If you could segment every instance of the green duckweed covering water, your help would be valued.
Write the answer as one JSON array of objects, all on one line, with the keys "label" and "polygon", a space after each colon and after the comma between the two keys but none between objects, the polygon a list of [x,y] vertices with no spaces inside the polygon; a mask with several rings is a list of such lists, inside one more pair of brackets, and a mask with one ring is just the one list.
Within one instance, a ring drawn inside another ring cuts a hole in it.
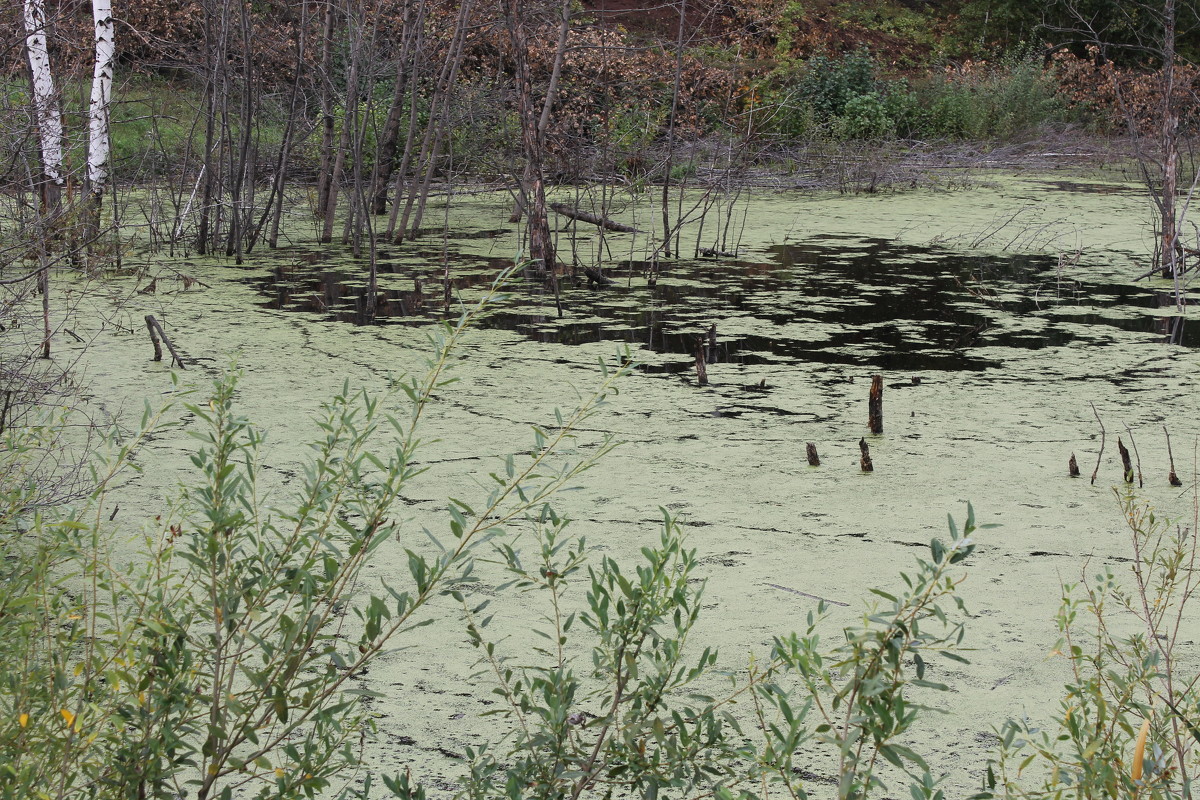
[{"label": "green duckweed covering water", "polygon": [[[656,287],[648,287],[645,267],[657,220],[651,197],[635,198],[618,217],[650,233],[600,235],[581,224],[575,248],[586,261],[603,248],[615,286],[600,291],[564,284],[562,318],[541,285],[519,285],[463,350],[456,377],[426,424],[425,474],[409,499],[414,546],[422,546],[421,525],[437,525],[446,496],[478,495],[498,456],[530,446],[529,430],[596,380],[596,363],[628,345],[643,366],[578,443],[586,449],[608,433],[626,442],[561,503],[591,544],[628,564],[656,536],[659,505],[680,515],[704,564],[706,610],[693,640],[720,646],[723,666],[736,671],[776,635],[795,629],[820,596],[839,603],[826,635],[863,610],[868,587],[887,585],[967,501],[999,528],[982,535],[966,581],[972,666],[943,663],[929,669],[952,693],[929,698],[952,712],[923,726],[914,745],[946,777],[949,797],[977,788],[993,727],[1009,716],[1051,714],[1066,676],[1066,660],[1051,656],[1060,583],[1129,556],[1113,486],[1121,480],[1114,438],[1133,435],[1146,479],[1143,495],[1167,515],[1189,515],[1190,495],[1167,486],[1166,424],[1180,474],[1192,472],[1200,429],[1194,325],[1157,304],[1166,284],[1132,280],[1149,266],[1148,204],[1128,186],[1033,175],[995,176],[966,191],[859,197],[757,196],[745,202],[734,258],[664,263]],[[119,314],[80,307],[73,326],[90,344],[58,343],[60,358],[80,356],[89,402],[121,418],[172,391],[166,364],[152,362],[141,317],[154,312],[191,360],[182,383],[199,389],[234,362],[246,375],[239,385],[241,409],[268,431],[267,462],[286,491],[310,414],[344,382],[380,388],[388,375],[419,369],[427,349],[424,326],[440,314],[442,243],[433,236],[384,255],[383,287],[401,299],[421,275],[423,301],[368,327],[352,323],[363,274],[342,250],[299,246],[256,255],[242,268],[194,257],[146,263],[160,278],[157,294],[137,294],[133,279],[116,280],[127,296]],[[462,764],[446,755],[492,737],[487,681],[479,678],[453,603],[448,598],[431,612],[445,622],[425,629],[420,646],[383,657],[362,681],[385,696],[373,702],[381,729],[367,749],[382,770],[411,767],[440,797],[451,791]],[[519,251],[503,196],[456,200],[446,247],[456,289],[465,299]],[[187,417],[152,441],[113,501],[121,504],[116,553],[133,558],[133,536],[189,474]],[[858,440],[866,434],[866,392],[876,371],[886,379],[884,434],[868,437],[876,472],[858,471]],[[519,596],[497,596],[495,634],[522,641],[530,613]],[[697,387],[691,369],[699,337],[706,337],[709,386]],[[1097,482],[1087,482],[1100,444],[1093,404],[1110,431]],[[399,546],[373,565],[380,577],[403,573]],[[204,281],[187,289],[165,278],[167,268]],[[803,455],[806,442],[816,443],[823,466],[810,469]],[[479,593],[501,580],[484,564]],[[1072,452],[1086,477],[1066,477]],[[681,237],[694,250],[694,225]]]}]

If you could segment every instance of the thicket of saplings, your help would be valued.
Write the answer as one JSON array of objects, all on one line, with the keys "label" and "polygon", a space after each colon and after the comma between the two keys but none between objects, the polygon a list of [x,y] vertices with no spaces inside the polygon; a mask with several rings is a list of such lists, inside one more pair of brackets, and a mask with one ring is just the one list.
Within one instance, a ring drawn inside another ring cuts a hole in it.
[{"label": "thicket of saplings", "polygon": [[[971,509],[888,587],[871,589],[858,624],[827,631],[824,605],[741,671],[718,672],[718,652],[695,637],[704,584],[693,580],[697,559],[670,513],[637,563],[617,563],[574,534],[558,496],[617,445],[582,433],[630,368],[627,353],[599,366],[598,385],[574,410],[554,414],[527,448],[496,462],[490,490],[448,500],[442,528],[428,533],[409,524],[401,498],[435,445],[421,440],[421,421],[437,398],[452,394],[456,349],[502,286],[436,335],[426,371],[373,392],[344,387],[313,420],[310,448],[294,482],[268,504],[260,491],[262,431],[238,412],[236,370],[218,379],[207,397],[183,394],[159,409],[147,407],[138,432],[109,435],[91,465],[89,495],[47,508],[47,447],[59,447],[70,414],[35,408],[4,429],[0,499],[0,795],[6,798],[174,798],[425,797],[418,775],[376,775],[359,758],[373,724],[359,678],[382,652],[401,652],[414,672],[429,666],[420,644],[431,598],[449,595],[461,605],[461,628],[479,655],[479,689],[500,700],[488,745],[466,751],[459,792],[463,798],[706,797],[830,796],[942,798],[938,772],[913,746],[910,731],[933,714],[938,660],[966,661],[959,647],[969,632],[959,584],[970,569],[977,527]],[[1178,650],[1195,630],[1188,617],[1198,582],[1196,529],[1160,521],[1132,495],[1121,495],[1133,556],[1128,575],[1104,570],[1089,583],[1063,586],[1059,650],[1074,670],[1057,712],[1005,724],[977,797],[1174,798],[1190,796],[1200,721],[1198,678],[1181,671]],[[140,466],[139,449],[151,435],[175,435],[183,411],[197,440],[192,476],[176,501],[142,524],[109,513],[116,476]],[[540,642],[533,659],[492,638],[489,605],[469,590],[486,560],[497,604],[516,599],[543,612],[527,621]],[[384,555],[407,566],[382,586],[366,579],[364,567]],[[116,558],[111,544],[141,531],[139,553]]]},{"label": "thicket of saplings", "polygon": [[[866,51],[786,63],[746,86],[736,88],[726,103],[713,106],[685,132],[688,137],[740,142],[747,153],[770,160],[781,148],[826,142],[918,140],[922,142],[981,141],[1004,142],[1046,134],[1067,126],[1103,128],[1105,119],[1070,101],[1059,91],[1055,69],[1045,67],[1040,57],[1012,55],[967,71],[941,73],[913,79],[885,76],[877,59]],[[168,81],[148,75],[134,75],[119,86],[112,116],[113,156],[117,173],[129,182],[161,178],[200,158],[204,126],[193,122],[204,110],[202,91],[183,80]],[[638,103],[603,109],[604,126],[564,125],[572,130],[586,128],[586,135],[551,136],[549,171],[571,181],[603,173],[656,179],[657,156],[665,145],[671,93],[660,85],[639,94]],[[504,101],[502,87],[466,86],[455,96],[441,168],[447,174],[488,178],[511,173],[519,158],[519,123]],[[372,170],[376,156],[375,138],[383,129],[393,88],[390,78],[381,78],[354,113],[368,116],[363,139],[348,156],[345,169]],[[255,132],[256,151],[266,160],[277,151],[287,129],[288,92],[263,92]],[[318,174],[320,155],[319,127],[312,122],[299,128],[308,135],[290,149],[288,169],[300,178]],[[418,97],[418,118],[424,126],[429,112]],[[335,128],[340,129],[347,109],[339,104]],[[65,92],[68,102],[79,93]],[[264,173],[275,167],[263,163]]]}]

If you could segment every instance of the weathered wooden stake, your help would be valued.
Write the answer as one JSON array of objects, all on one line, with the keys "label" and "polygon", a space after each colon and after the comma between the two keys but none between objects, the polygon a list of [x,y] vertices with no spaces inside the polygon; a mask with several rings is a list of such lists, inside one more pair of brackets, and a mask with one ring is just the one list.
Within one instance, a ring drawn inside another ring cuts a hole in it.
[{"label": "weathered wooden stake", "polygon": [[1134,479],[1134,470],[1132,465],[1130,453],[1119,436],[1117,444],[1119,453],[1121,457],[1123,465],[1123,475],[1126,483],[1133,483]]},{"label": "weathered wooden stake", "polygon": [[704,350],[704,340],[702,337],[697,339],[695,354],[695,363],[698,386],[704,386],[709,385],[706,370]]},{"label": "weathered wooden stake", "polygon": [[1073,478],[1079,478],[1081,473],[1078,466],[1075,454],[1073,452],[1070,457],[1068,465],[1069,469],[1069,476]]},{"label": "weathered wooden stake", "polygon": [[873,375],[869,398],[869,429],[874,434],[881,434],[883,430],[883,416],[882,403],[883,381],[882,375]]},{"label": "weathered wooden stake", "polygon": [[707,333],[709,347],[715,351],[717,344],[717,331],[715,323],[712,323]]},{"label": "weathered wooden stake", "polygon": [[815,444],[809,441],[806,446],[806,452],[808,464],[813,467],[820,466],[820,461]]},{"label": "weathered wooden stake", "polygon": [[873,464],[869,452],[869,447],[864,438],[860,438],[860,443],[859,443],[861,454],[860,464],[863,472],[873,472]]},{"label": "weathered wooden stake", "polygon": [[1168,478],[1170,485],[1178,487],[1183,485],[1181,481],[1176,474],[1172,450],[1170,442],[1169,433],[1165,425],[1163,427],[1167,445],[1170,465],[1170,469]]}]

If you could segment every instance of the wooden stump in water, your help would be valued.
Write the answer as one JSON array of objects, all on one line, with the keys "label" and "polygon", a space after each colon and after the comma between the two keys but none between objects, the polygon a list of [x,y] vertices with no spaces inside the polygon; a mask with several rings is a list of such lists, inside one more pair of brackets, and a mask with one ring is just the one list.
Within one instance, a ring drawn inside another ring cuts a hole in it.
[{"label": "wooden stump in water", "polygon": [[1073,452],[1070,457],[1068,465],[1069,469],[1069,477],[1076,478],[1080,477],[1080,472],[1075,455]]},{"label": "wooden stump in water", "polygon": [[704,349],[704,340],[702,337],[697,339],[695,354],[695,364],[698,386],[706,386],[708,383],[705,360]]},{"label": "wooden stump in water", "polygon": [[1134,479],[1134,471],[1131,460],[1130,453],[1119,436],[1117,445],[1123,464],[1123,476],[1126,483],[1133,483]]},{"label": "wooden stump in water", "polygon": [[860,438],[860,443],[859,443],[861,454],[860,463],[862,472],[873,472],[873,464],[869,452],[869,447],[864,438]]},{"label": "wooden stump in water", "polygon": [[874,434],[881,434],[883,430],[883,419],[882,402],[883,382],[882,375],[873,375],[869,398],[869,429]]},{"label": "wooden stump in water", "polygon": [[808,464],[813,467],[820,466],[820,461],[815,444],[809,441],[806,446],[806,452]]}]

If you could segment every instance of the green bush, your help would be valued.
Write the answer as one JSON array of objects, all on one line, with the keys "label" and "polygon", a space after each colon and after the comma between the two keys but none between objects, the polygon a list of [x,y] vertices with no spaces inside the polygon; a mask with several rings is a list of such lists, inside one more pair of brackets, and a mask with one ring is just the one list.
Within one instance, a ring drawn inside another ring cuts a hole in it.
[{"label": "green bush", "polygon": [[[903,591],[872,590],[880,602],[838,640],[826,645],[820,634],[826,605],[809,614],[805,631],[776,638],[771,652],[718,697],[703,693],[715,676],[716,650],[691,643],[703,588],[690,577],[696,560],[675,520],[666,512],[658,546],[642,548],[643,561],[630,573],[608,556],[589,566],[586,543],[567,534],[567,521],[550,513],[543,515],[528,556],[506,541],[497,548],[513,579],[508,589],[543,597],[544,612],[533,667],[527,654],[515,656],[485,636],[490,602],[468,608],[469,635],[505,706],[494,712],[510,718],[512,732],[507,739],[470,752],[471,768],[464,795],[471,800],[510,798],[578,798],[586,793],[599,795],[759,797],[773,785],[792,797],[807,798],[806,776],[820,770],[838,781],[838,798],[861,800],[886,789],[877,766],[885,761],[907,776],[911,797],[940,798],[928,764],[905,744],[905,735],[927,709],[911,697],[912,689],[943,690],[949,688],[925,679],[927,660],[941,656],[965,662],[956,651],[964,630],[952,617],[963,608],[951,570],[970,555],[975,524],[970,509],[962,532],[950,521],[950,542],[932,541],[930,560],[918,559],[915,571],[902,575]],[[577,583],[584,587],[583,610],[576,615],[572,598]],[[741,704],[749,718],[732,713]]]},{"label": "green bush", "polygon": [[869,92],[852,98],[846,103],[841,116],[836,119],[836,124],[842,134],[840,138],[861,139],[880,139],[890,137],[894,132],[895,124],[888,105],[876,92]]},{"label": "green bush", "polygon": [[866,50],[836,58],[816,57],[807,63],[797,79],[782,70],[765,82],[761,129],[766,133],[798,138],[871,139],[898,137],[908,139],[1006,139],[1033,134],[1040,128],[1068,120],[1066,106],[1058,95],[1053,76],[1043,70],[1039,58],[1013,55],[995,64],[967,64],[964,72],[913,81],[903,78],[887,80],[880,77],[878,65]]},{"label": "green bush", "polygon": [[826,122],[844,115],[848,104],[857,97],[874,93],[878,90],[878,66],[867,50],[852,52],[835,59],[819,56],[809,60],[796,87],[798,100],[812,109],[819,122]]}]

